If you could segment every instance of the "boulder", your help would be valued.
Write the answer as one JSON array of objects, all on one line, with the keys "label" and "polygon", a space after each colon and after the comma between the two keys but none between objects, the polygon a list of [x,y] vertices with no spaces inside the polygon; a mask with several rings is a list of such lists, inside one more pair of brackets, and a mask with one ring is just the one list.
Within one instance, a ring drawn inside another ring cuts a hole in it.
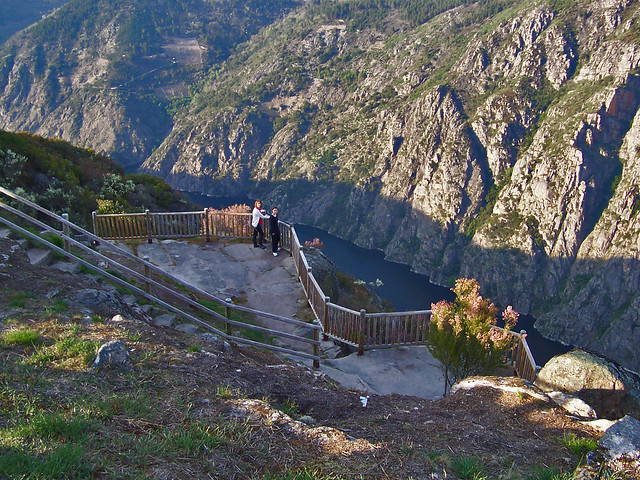
[{"label": "boulder", "polygon": [[175,329],[182,332],[187,334],[192,335],[198,332],[199,328],[197,325],[192,324],[188,323],[183,323],[185,324],[180,324],[176,326],[175,325]]},{"label": "boulder", "polygon": [[100,369],[105,367],[128,368],[130,365],[130,358],[124,344],[120,340],[116,341],[109,341],[101,346],[98,351],[92,367],[96,369]]},{"label": "boulder", "polygon": [[616,419],[623,417],[626,413],[640,418],[640,379],[633,373],[627,370],[610,360],[591,352],[581,349],[575,349],[567,353],[554,357],[541,369],[535,383],[538,387],[547,392],[557,391],[575,395],[589,404],[601,418]]},{"label": "boulder", "polygon": [[636,469],[640,470],[640,422],[634,418],[626,415],[625,417],[611,426],[605,433],[599,442],[599,446],[607,451],[607,455],[614,461],[623,461],[628,464],[634,465]]},{"label": "boulder", "polygon": [[156,326],[162,326],[171,328],[175,325],[176,321],[176,314],[166,313],[168,314],[163,314],[158,316],[153,319],[153,324]]}]

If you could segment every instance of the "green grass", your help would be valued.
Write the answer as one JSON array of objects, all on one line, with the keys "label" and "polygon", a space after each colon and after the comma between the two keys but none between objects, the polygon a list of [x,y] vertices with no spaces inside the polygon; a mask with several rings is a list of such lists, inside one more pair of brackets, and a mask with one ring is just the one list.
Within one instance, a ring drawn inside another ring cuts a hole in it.
[{"label": "green grass", "polygon": [[344,477],[337,476],[332,474],[326,474],[317,469],[304,468],[300,470],[285,472],[277,472],[273,473],[269,472],[263,475],[261,480],[340,480]]},{"label": "green grass", "polygon": [[298,405],[291,399],[287,398],[282,404],[277,407],[282,412],[286,414],[290,417],[294,419],[299,418],[300,414]]},{"label": "green grass", "polygon": [[202,454],[219,447],[227,442],[226,438],[232,434],[228,424],[213,426],[198,422],[196,422],[183,429],[178,429],[162,432],[161,435],[164,441],[164,447],[166,454],[170,455],[174,452],[181,455],[186,455],[191,457]]},{"label": "green grass", "polygon": [[30,363],[36,365],[44,365],[56,363],[62,363],[63,364],[78,361],[85,365],[90,363],[95,357],[98,347],[98,342],[79,339],[75,336],[68,336],[57,340],[53,345],[48,345],[37,349],[29,359]]},{"label": "green grass", "polygon": [[10,330],[3,333],[1,338],[6,345],[39,345],[42,341],[42,337],[37,331],[29,329],[20,329],[16,330]]},{"label": "green grass", "polygon": [[69,307],[68,303],[66,301],[62,300],[56,300],[49,306],[49,310],[53,312],[62,312],[66,311]]},{"label": "green grass", "polygon": [[237,395],[236,394],[232,388],[230,386],[226,385],[218,385],[217,384],[215,393],[217,398],[224,399],[229,399],[233,398]]},{"label": "green grass", "polygon": [[81,446],[72,444],[63,444],[49,449],[42,453],[34,449],[22,447],[0,448],[0,478],[29,479],[51,479],[49,480],[76,478],[93,478],[91,465],[88,460],[86,452]]},{"label": "green grass", "polygon": [[561,472],[558,468],[540,468],[535,470],[532,474],[527,477],[527,480],[571,480],[574,476],[571,474]]},{"label": "green grass", "polygon": [[595,450],[599,447],[596,439],[588,437],[578,437],[572,433],[570,434],[565,434],[562,440],[562,444],[568,448],[572,453],[579,456],[583,456],[590,452]]},{"label": "green grass", "polygon": [[452,463],[452,468],[457,477],[463,480],[479,480],[483,478],[479,460],[472,457],[461,457],[453,460]]}]

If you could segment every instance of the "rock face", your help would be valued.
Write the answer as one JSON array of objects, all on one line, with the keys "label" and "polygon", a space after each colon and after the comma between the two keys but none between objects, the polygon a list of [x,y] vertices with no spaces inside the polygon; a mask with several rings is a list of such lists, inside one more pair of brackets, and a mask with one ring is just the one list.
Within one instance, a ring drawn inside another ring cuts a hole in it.
[{"label": "rock face", "polygon": [[[118,81],[111,81],[106,91],[99,82],[116,65],[101,61],[119,52],[116,21],[101,17],[103,27],[93,55],[77,40],[79,70],[69,77],[51,69],[52,45],[40,52],[34,42],[12,43],[0,64],[0,127],[30,130],[66,138],[144,163],[143,170],[163,177],[177,188],[219,195],[253,194],[280,205],[287,219],[319,226],[366,247],[381,249],[392,260],[405,262],[437,283],[450,285],[456,277],[476,277],[486,297],[538,317],[536,326],[545,336],[600,352],[633,370],[640,371],[640,225],[640,8],[631,0],[552,2],[513,1],[508,10],[498,1],[460,5],[439,14],[417,17],[400,6],[379,10],[375,20],[335,12],[321,2],[303,2],[249,40],[226,63],[202,68],[197,91],[172,119],[125,96]],[[43,58],[41,71],[28,59]],[[75,88],[90,83],[92,89]]]},{"label": "rock face", "polygon": [[602,357],[580,349],[575,349],[565,354],[554,357],[542,368],[537,377],[535,384],[545,391],[559,391],[576,395],[594,408],[599,417],[610,419],[620,419],[627,413],[640,417],[640,378],[622,368],[618,365]]}]

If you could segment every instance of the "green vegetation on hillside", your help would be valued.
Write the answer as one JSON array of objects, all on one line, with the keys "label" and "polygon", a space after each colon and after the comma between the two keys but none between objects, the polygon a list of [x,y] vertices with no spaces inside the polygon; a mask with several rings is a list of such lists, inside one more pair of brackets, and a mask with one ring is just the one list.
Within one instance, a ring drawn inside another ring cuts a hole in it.
[{"label": "green vegetation on hillside", "polygon": [[474,4],[478,4],[479,13],[483,18],[497,13],[503,9],[502,3],[491,0],[433,0],[429,1],[421,0],[351,0],[343,2],[323,2],[318,10],[336,20],[348,21],[353,29],[367,28],[377,24],[384,20],[391,10],[396,10],[400,12],[404,20],[408,22],[410,26],[414,27],[422,24],[441,13],[459,6]]},{"label": "green vegetation on hillside", "polygon": [[74,222],[84,226],[88,225],[93,211],[102,207],[103,213],[139,212],[145,209],[164,211],[184,209],[186,201],[162,179],[144,174],[125,175],[121,167],[110,159],[91,150],[78,148],[62,140],[47,139],[25,133],[11,133],[0,130],[0,185],[58,214],[70,213]]}]

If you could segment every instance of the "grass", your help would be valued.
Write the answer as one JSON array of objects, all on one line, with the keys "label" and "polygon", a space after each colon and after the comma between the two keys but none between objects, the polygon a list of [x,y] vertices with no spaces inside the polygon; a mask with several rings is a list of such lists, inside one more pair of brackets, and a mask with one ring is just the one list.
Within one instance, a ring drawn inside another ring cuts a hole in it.
[{"label": "grass", "polygon": [[452,460],[452,468],[457,477],[463,480],[479,480],[485,478],[482,474],[479,460],[473,457],[461,457]]},{"label": "grass", "polygon": [[527,480],[571,480],[574,476],[571,474],[562,472],[556,468],[537,468],[531,475],[527,477]]},{"label": "grass", "polygon": [[21,329],[11,330],[4,332],[1,337],[5,345],[37,345],[42,342],[42,338],[39,332],[34,330],[24,328],[26,329]]},{"label": "grass", "polygon": [[293,419],[297,419],[300,415],[299,408],[297,404],[291,399],[288,398],[277,408],[281,411],[286,414]]},{"label": "grass", "polygon": [[224,399],[230,399],[235,397],[236,393],[230,386],[226,385],[217,385],[216,388],[215,394],[217,398]]},{"label": "grass", "polygon": [[588,437],[579,437],[572,433],[570,434],[565,434],[562,440],[562,444],[570,450],[574,454],[579,456],[583,456],[590,452],[595,450],[599,447],[596,439]]},{"label": "grass", "polygon": [[26,304],[27,300],[34,298],[31,294],[17,293],[8,296],[8,301],[7,306],[11,308],[24,308]]}]

